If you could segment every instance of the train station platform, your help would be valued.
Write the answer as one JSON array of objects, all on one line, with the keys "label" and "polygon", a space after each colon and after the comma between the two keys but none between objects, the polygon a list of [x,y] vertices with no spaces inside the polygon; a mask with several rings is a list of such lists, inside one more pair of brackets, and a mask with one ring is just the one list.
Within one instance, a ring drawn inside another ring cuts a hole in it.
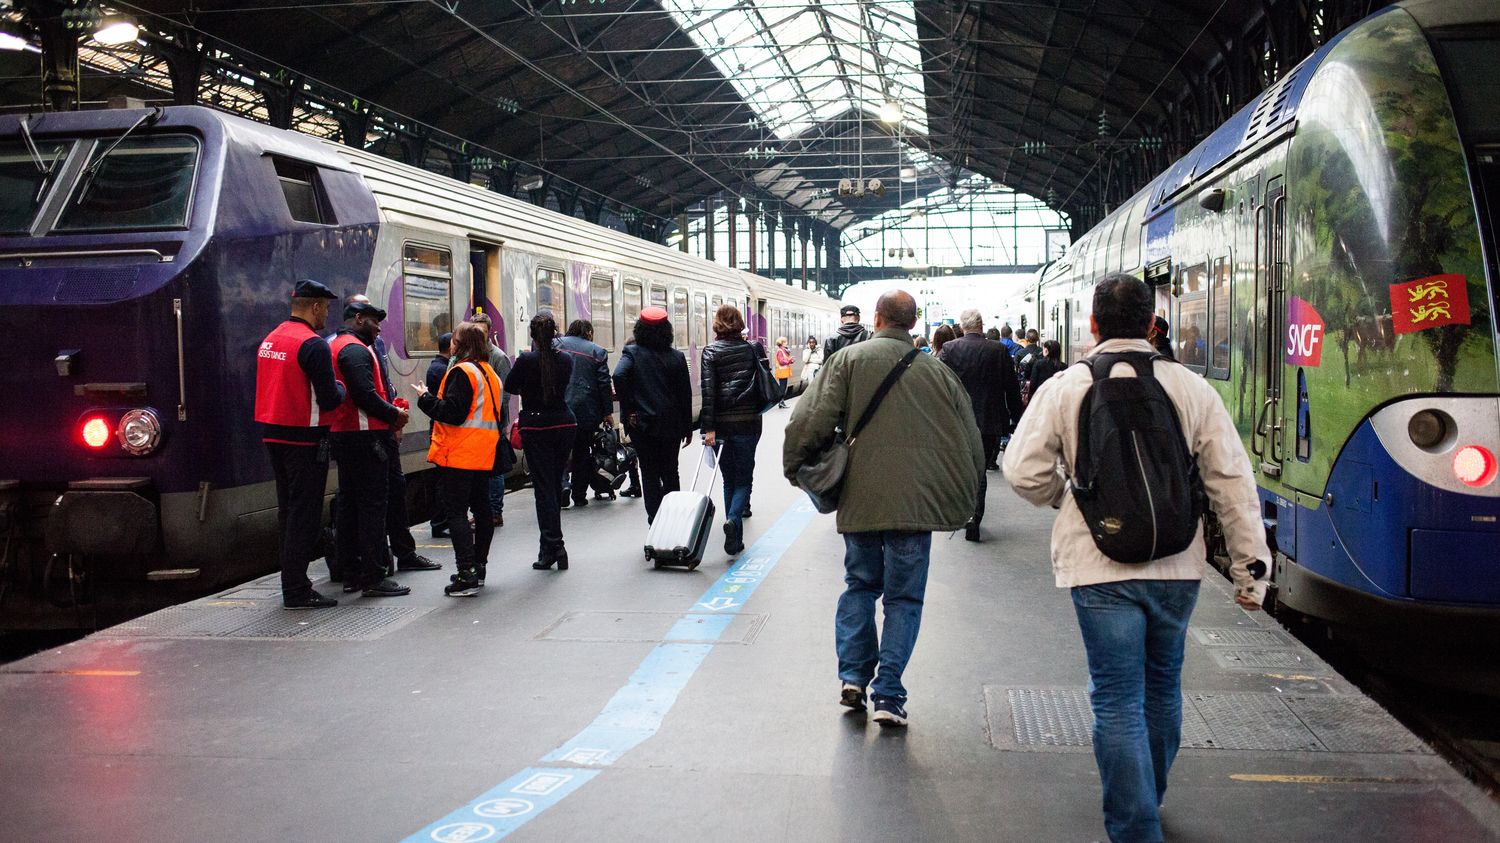
[{"label": "train station platform", "polygon": [[[425,553],[446,563],[444,572],[402,574],[414,594],[397,599],[343,599],[336,610],[291,613],[280,609],[275,576],[155,614],[0,668],[0,789],[5,839],[21,841],[547,841],[597,837],[622,841],[1088,841],[1104,839],[1098,775],[1090,749],[1085,663],[1069,595],[1052,586],[1047,543],[1053,512],[1026,506],[993,476],[982,544],[935,535],[924,623],[908,673],[910,728],[885,730],[839,706],[832,632],[843,550],[831,517],[815,515],[778,471],[784,410],[768,414],[744,553],[729,561],[718,535],[697,571],[653,570],[639,551],[646,524],[640,500],[601,501],[563,513],[571,570],[534,572],[536,532],[529,491],[508,495],[484,591],[473,599],[444,598],[452,552],[414,527]],[[1162,815],[1168,839],[1179,841],[1500,841],[1500,806],[1268,618],[1236,608],[1226,582],[1209,571],[1194,617],[1184,675],[1186,733]]]}]

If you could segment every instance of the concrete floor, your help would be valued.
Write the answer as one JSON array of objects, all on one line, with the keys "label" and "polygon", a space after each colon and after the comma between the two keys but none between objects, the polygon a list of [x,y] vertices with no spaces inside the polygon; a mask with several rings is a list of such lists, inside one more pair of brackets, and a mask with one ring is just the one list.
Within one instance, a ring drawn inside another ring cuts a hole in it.
[{"label": "concrete floor", "polygon": [[[487,589],[473,600],[442,597],[453,557],[446,544],[415,533],[445,571],[402,575],[415,593],[392,600],[341,600],[341,606],[411,609],[390,628],[350,640],[317,640],[315,613],[282,613],[273,589],[254,584],[0,668],[0,799],[4,840],[218,841],[559,840],[595,835],[623,841],[909,840],[1084,841],[1103,839],[1097,771],[1087,746],[1068,745],[1068,717],[1023,740],[1012,699],[1074,700],[1087,678],[1069,596],[1052,586],[1047,547],[1053,512],[1024,506],[994,474],[983,544],[936,535],[922,636],[907,674],[911,727],[885,732],[838,706],[831,617],[842,585],[842,545],[829,516],[813,516],[779,474],[782,409],[768,415],[745,553],[733,576],[717,536],[701,569],[655,571],[642,561],[643,506],[626,498],[563,513],[573,567],[568,572],[533,572],[536,538],[529,491],[511,495],[491,558]],[[1500,807],[1377,711],[1323,663],[1264,618],[1235,608],[1223,581],[1210,577],[1199,601],[1183,684],[1218,744],[1246,741],[1260,749],[1188,748],[1175,767],[1163,817],[1169,841],[1500,841]],[[1287,724],[1284,696],[1320,741],[1315,749],[1271,749]],[[1277,667],[1256,669],[1256,648],[1225,646],[1225,629],[1273,638]],[[214,626],[227,613],[254,621],[227,638],[196,635]]]}]

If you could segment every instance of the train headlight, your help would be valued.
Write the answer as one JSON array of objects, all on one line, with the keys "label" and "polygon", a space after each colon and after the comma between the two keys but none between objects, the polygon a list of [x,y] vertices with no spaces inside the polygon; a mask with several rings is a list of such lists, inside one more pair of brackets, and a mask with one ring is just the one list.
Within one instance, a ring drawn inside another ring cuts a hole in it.
[{"label": "train headlight", "polygon": [[120,420],[117,433],[122,448],[132,455],[143,456],[153,452],[158,446],[161,440],[161,424],[155,413],[148,409],[135,409],[126,413]]},{"label": "train headlight", "polygon": [[1478,488],[1488,485],[1495,480],[1497,473],[1497,458],[1488,448],[1477,445],[1466,445],[1455,454],[1453,461],[1453,470],[1459,481],[1470,487]]},{"label": "train headlight", "polygon": [[1440,410],[1426,409],[1413,415],[1408,422],[1408,434],[1413,444],[1422,449],[1431,452],[1439,452],[1452,444],[1451,438],[1456,434],[1456,426],[1450,416]]},{"label": "train headlight", "polygon": [[103,448],[109,441],[110,435],[109,425],[103,417],[94,416],[87,419],[83,424],[80,430],[81,441],[89,448],[95,450]]}]

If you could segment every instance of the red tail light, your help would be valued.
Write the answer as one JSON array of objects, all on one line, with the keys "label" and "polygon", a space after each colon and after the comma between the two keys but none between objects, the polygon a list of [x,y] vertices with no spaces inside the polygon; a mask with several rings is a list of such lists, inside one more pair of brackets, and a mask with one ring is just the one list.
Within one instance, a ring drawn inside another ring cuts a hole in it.
[{"label": "red tail light", "polygon": [[1454,457],[1453,468],[1456,477],[1465,485],[1476,488],[1486,486],[1495,480],[1497,473],[1497,458],[1489,449],[1476,445],[1468,445],[1458,450]]},{"label": "red tail light", "polygon": [[110,426],[104,418],[96,416],[87,419],[82,426],[80,431],[82,442],[89,448],[97,450],[107,445],[111,435]]}]

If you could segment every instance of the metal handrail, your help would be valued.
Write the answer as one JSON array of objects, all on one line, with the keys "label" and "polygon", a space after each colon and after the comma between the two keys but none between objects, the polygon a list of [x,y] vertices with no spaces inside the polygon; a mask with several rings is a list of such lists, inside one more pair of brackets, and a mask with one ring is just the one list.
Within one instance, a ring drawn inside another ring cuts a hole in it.
[{"label": "metal handrail", "polygon": [[63,251],[44,251],[0,253],[0,260],[21,260],[27,267],[34,259],[91,257],[142,256],[155,256],[159,262],[173,262],[174,256],[165,254],[156,249],[146,248],[127,249],[69,250]]}]

